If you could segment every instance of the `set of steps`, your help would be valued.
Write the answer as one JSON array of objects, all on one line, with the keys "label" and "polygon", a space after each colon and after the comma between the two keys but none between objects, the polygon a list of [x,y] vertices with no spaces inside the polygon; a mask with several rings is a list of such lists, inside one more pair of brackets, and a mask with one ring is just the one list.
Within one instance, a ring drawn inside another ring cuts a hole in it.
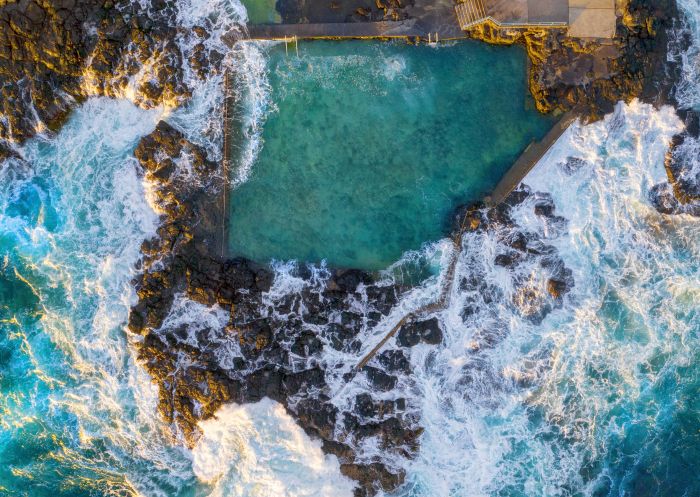
[{"label": "set of steps", "polygon": [[456,15],[461,29],[464,30],[481,22],[488,17],[484,8],[482,0],[464,0],[463,2],[459,3],[455,6]]}]

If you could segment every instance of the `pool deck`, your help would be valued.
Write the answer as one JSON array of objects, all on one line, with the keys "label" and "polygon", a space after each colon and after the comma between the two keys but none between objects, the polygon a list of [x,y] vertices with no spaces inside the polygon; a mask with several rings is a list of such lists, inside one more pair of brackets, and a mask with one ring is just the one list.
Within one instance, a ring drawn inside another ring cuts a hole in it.
[{"label": "pool deck", "polygon": [[[454,0],[414,0],[412,5],[405,5],[401,10],[402,19],[391,19],[391,16],[384,16],[385,20],[376,19],[352,22],[340,22],[332,16],[325,14],[311,17],[310,22],[274,24],[256,24],[248,26],[248,38],[252,40],[334,39],[397,38],[415,38],[428,41],[462,39],[468,36],[461,28],[456,15]],[[377,5],[383,5],[382,0],[377,0]]]}]

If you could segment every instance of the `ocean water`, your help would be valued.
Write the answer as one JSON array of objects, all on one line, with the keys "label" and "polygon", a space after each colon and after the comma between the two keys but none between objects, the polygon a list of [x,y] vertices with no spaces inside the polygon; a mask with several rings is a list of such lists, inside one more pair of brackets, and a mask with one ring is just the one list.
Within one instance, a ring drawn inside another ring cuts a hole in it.
[{"label": "ocean water", "polygon": [[555,120],[537,113],[527,89],[525,52],[519,47],[499,47],[476,42],[461,42],[439,48],[367,41],[326,42],[300,42],[298,49],[277,44],[267,50],[270,109],[261,136],[262,145],[247,181],[234,184],[230,197],[229,239],[231,252],[261,262],[295,259],[305,262],[325,261],[332,266],[381,270],[400,258],[403,253],[446,236],[452,211],[457,205],[483,199],[528,144],[544,135]]},{"label": "ocean water", "polygon": [[88,495],[133,495],[140,486],[165,489],[160,495],[171,494],[169,480],[178,473],[178,463],[172,473],[157,461],[181,450],[167,443],[167,436],[153,416],[155,394],[145,374],[135,366],[123,328],[134,294],[129,285],[142,238],[155,232],[157,218],[146,202],[146,193],[131,154],[140,136],[153,130],[161,112],[140,110],[128,102],[95,98],[76,111],[55,139],[36,139],[20,150],[26,162],[8,160],[0,168],[2,191],[0,195],[1,306],[0,341],[2,351],[0,455],[0,493],[13,496]]},{"label": "ocean water", "polygon": [[[554,225],[535,215],[530,201],[513,213],[516,221],[552,243],[573,273],[575,286],[562,305],[539,324],[527,319],[513,298],[514,278],[526,278],[534,290],[545,291],[541,267],[525,264],[515,275],[491,263],[501,247],[495,236],[466,236],[457,267],[457,276],[476,276],[489,284],[489,295],[456,286],[449,309],[438,316],[445,327],[445,342],[438,347],[418,346],[410,351],[415,383],[397,394],[419,399],[423,432],[419,457],[403,464],[410,478],[399,496],[616,496],[700,496],[700,315],[700,222],[693,217],[661,215],[652,208],[648,191],[666,178],[662,163],[668,139],[683,127],[671,110],[634,102],[619,105],[604,121],[570,129],[525,180],[533,190],[550,193],[565,224]],[[141,177],[131,151],[163,117],[215,153],[221,131],[209,117],[221,104],[220,80],[214,79],[199,86],[187,108],[143,110],[126,100],[88,99],[56,136],[40,136],[17,150],[26,159],[0,162],[0,462],[0,496],[137,497],[351,495],[351,483],[339,474],[337,460],[326,456],[276,403],[267,400],[248,406],[224,406],[216,419],[202,423],[203,437],[192,451],[175,439],[156,413],[155,389],[135,360],[124,322],[135,296],[130,284],[141,241],[155,232],[157,218],[149,204],[149,187]],[[247,167],[237,178],[242,182],[255,171],[254,157],[261,149],[264,117],[271,104],[264,52],[249,44],[230,55],[234,62],[245,65]],[[183,2],[182,24],[197,23],[201,16],[221,16],[219,27],[243,19],[239,3]],[[698,44],[678,56],[684,60],[683,105],[697,105]],[[441,274],[428,278],[399,304],[404,310],[437,296]],[[682,0],[691,35],[700,40],[700,6],[696,0]],[[180,319],[216,321],[216,311],[184,302]],[[279,264],[275,292],[288,292],[300,289],[284,264]],[[437,260],[445,241],[405,257]],[[700,170],[696,148],[687,147],[696,170]],[[498,340],[483,341],[491,330],[499,330]],[[368,347],[381,330],[369,330]],[[464,314],[465,307],[476,303],[476,313]]]}]

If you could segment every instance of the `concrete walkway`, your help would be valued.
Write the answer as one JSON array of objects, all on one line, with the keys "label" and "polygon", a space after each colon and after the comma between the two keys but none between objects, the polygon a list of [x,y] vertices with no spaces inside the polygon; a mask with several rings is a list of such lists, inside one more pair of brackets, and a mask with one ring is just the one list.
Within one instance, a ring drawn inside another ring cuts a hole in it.
[{"label": "concrete walkway", "polygon": [[491,196],[486,199],[488,205],[495,206],[503,202],[507,197],[522,181],[529,172],[539,161],[551,147],[580,114],[578,110],[574,109],[564,114],[560,120],[554,125],[541,141],[530,144],[515,162],[499,182],[493,192]]},{"label": "concrete walkway", "polygon": [[440,39],[445,39],[465,38],[465,34],[460,30],[456,22],[432,25],[422,23],[415,19],[401,21],[362,22],[352,23],[326,23],[304,24],[277,24],[253,25],[248,28],[249,40],[291,40],[295,37],[299,39],[382,38],[401,38],[414,37],[435,40],[436,36]]}]

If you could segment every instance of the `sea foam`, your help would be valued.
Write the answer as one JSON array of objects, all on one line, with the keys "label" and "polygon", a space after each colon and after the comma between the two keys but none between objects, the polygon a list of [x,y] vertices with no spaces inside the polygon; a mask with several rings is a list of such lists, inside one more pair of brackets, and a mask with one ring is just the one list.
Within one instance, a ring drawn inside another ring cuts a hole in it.
[{"label": "sea foam", "polygon": [[199,479],[212,485],[211,497],[265,497],[273,495],[283,497],[351,497],[354,484],[340,473],[337,457],[323,454],[320,442],[310,439],[287,413],[282,405],[269,399],[265,399],[257,403],[240,406],[230,404],[220,407],[215,418],[200,423],[203,434],[193,452],[193,471]]}]

